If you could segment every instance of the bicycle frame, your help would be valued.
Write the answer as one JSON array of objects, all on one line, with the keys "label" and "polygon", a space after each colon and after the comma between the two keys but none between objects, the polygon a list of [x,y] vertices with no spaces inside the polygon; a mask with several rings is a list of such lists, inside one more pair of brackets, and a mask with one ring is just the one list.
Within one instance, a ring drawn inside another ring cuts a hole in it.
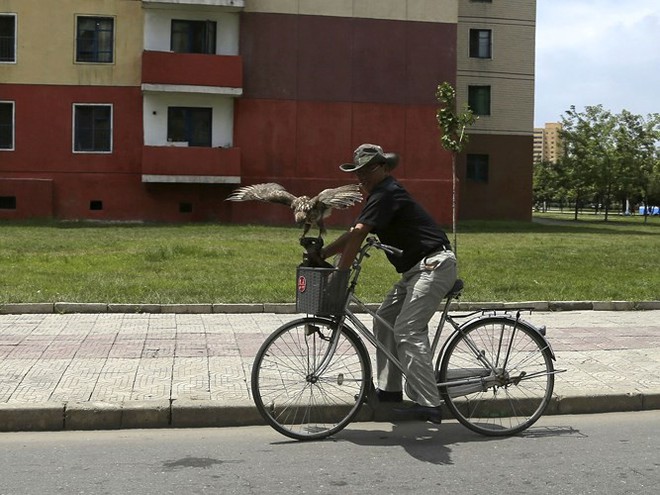
[{"label": "bicycle frame", "polygon": [[[354,311],[347,307],[344,315],[338,322],[338,329],[342,326],[345,320],[348,320],[361,336],[386,355],[388,359],[402,374],[406,379],[408,384],[415,392],[419,393],[415,386],[414,382],[410,381],[403,366],[396,356],[395,356],[378,341],[373,332],[362,323]],[[440,387],[445,386],[453,387],[475,385],[480,388],[485,385],[484,378],[492,375],[498,371],[492,363],[488,362],[478,350],[476,344],[467,339],[475,356],[484,366],[476,373],[472,370],[466,370],[471,379],[457,377],[457,379],[436,384]],[[445,323],[449,322],[453,329],[452,335],[461,331],[460,326],[448,314],[451,299],[447,299],[445,303],[438,326],[436,327],[434,336],[431,346],[431,351],[434,362],[437,352],[437,348]],[[376,319],[388,328],[392,329],[391,325],[369,308],[351,292],[347,304],[354,304],[361,310]],[[333,343],[328,352],[333,353],[336,347]],[[340,332],[335,332],[337,341]],[[473,378],[478,374],[480,378]],[[331,353],[328,360],[332,357]]]},{"label": "bicycle frame", "polygon": [[[400,361],[378,341],[374,333],[361,322],[355,312],[351,310],[351,306],[357,306],[358,310],[368,314],[386,327],[391,330],[392,326],[375,312],[367,307],[355,294],[360,274],[363,259],[369,256],[368,251],[372,247],[388,251],[389,246],[383,245],[371,237],[360,250],[353,264],[343,315],[329,318],[336,323],[337,330],[333,334],[331,344],[314,373],[320,375],[326,370],[337,348],[341,328],[347,320],[362,338],[381,351],[406,379],[408,386],[418,393],[414,383],[407,378],[406,371]],[[438,387],[449,387],[458,395],[484,389],[497,383],[500,370],[506,369],[513,340],[511,337],[505,350],[500,348],[494,363],[489,361],[469,336],[463,334],[465,341],[477,360],[482,364],[483,368],[463,370],[463,377],[458,375],[450,381],[438,382]],[[431,345],[432,362],[436,360],[437,349],[445,324],[449,323],[453,330],[437,357],[442,358],[446,345],[456,333],[462,333],[462,327],[448,314],[452,297],[446,297]],[[480,317],[468,320],[464,325],[470,324],[479,319],[486,319],[496,314],[487,315],[480,310],[460,317],[465,318],[481,313]],[[514,321],[513,336],[520,321],[520,310],[518,310]],[[520,376],[517,380],[529,379],[535,375]],[[554,354],[546,339],[546,344],[554,360]],[[500,364],[500,354],[505,351],[503,360]],[[536,329],[542,337],[543,331]]]},{"label": "bicycle frame", "polygon": [[[343,315],[332,318],[336,322],[337,329],[332,337],[332,342],[324,356],[314,372],[315,375],[320,375],[326,370],[337,348],[341,328],[347,319],[362,337],[384,354],[388,359],[402,374],[406,379],[409,386],[416,392],[420,392],[408,378],[405,370],[398,358],[394,355],[378,341],[373,332],[363,324],[351,309],[351,305],[357,306],[361,310],[377,320],[387,328],[392,329],[391,325],[376,313],[367,307],[355,294],[361,270],[361,265],[364,258],[369,256],[367,251],[373,246],[386,250],[382,245],[373,239],[368,239],[359,252],[353,264]],[[442,310],[440,322],[436,328],[431,347],[432,362],[434,360],[442,331],[446,322],[450,323],[455,333],[460,331],[460,326],[448,314],[451,298],[447,297]],[[470,347],[479,361],[483,364],[484,368],[479,370],[479,375],[488,376],[496,372],[496,368],[483,357],[475,344],[471,343]],[[438,386],[460,386],[475,385],[484,386],[483,378],[474,378],[475,372],[470,373],[471,379],[460,379],[438,384]]]},{"label": "bicycle frame", "polygon": [[[327,269],[312,273],[314,290],[304,296],[296,295],[297,308],[306,310],[307,316],[284,324],[274,331],[264,342],[257,353],[251,375],[251,388],[257,408],[265,421],[282,434],[299,440],[320,439],[338,432],[355,419],[364,403],[378,410],[380,402],[373,392],[373,360],[367,342],[379,350],[378,357],[384,359],[405,378],[404,393],[413,400],[422,394],[416,377],[407,374],[395,348],[380,342],[368,321],[370,316],[381,329],[393,328],[391,324],[360,300],[355,293],[361,271],[361,264],[369,249],[376,248],[395,256],[399,250],[381,243],[375,238],[368,238],[358,253],[348,274]],[[545,331],[521,318],[522,309],[498,311],[479,310],[462,314],[449,314],[450,306],[462,291],[462,281],[457,281],[439,306],[439,322],[434,330],[429,330],[429,350],[439,394],[449,412],[467,428],[486,436],[503,436],[518,433],[534,424],[541,416],[552,399],[555,374],[565,370],[554,370],[555,356],[545,336]],[[303,283],[298,286],[302,294],[307,284]],[[443,335],[446,324],[449,331],[446,340]]]}]

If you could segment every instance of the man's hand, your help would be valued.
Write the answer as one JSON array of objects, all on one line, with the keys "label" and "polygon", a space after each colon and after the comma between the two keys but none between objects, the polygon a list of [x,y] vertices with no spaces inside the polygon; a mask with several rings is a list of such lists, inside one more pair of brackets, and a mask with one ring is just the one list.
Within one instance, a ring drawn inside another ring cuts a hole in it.
[{"label": "man's hand", "polygon": [[358,223],[349,231],[344,235],[346,236],[340,260],[337,266],[340,270],[345,270],[350,268],[362,244],[369,233],[372,229],[371,225],[367,225],[360,223]]}]

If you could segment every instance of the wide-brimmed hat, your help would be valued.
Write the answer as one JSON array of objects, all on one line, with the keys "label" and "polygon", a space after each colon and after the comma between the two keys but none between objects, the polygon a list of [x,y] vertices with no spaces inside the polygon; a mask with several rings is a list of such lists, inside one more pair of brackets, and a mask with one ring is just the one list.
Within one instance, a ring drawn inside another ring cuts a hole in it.
[{"label": "wide-brimmed hat", "polygon": [[395,153],[386,153],[381,146],[378,145],[365,143],[361,145],[354,151],[352,163],[343,163],[339,168],[345,172],[355,172],[368,165],[375,164],[385,164],[390,171],[397,166],[399,161],[399,156]]}]

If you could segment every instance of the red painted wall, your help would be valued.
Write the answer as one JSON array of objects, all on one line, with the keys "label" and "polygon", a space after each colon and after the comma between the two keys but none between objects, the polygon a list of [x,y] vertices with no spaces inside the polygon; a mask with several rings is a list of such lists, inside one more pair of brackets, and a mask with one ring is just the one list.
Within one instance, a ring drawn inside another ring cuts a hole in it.
[{"label": "red painted wall", "polygon": [[142,56],[142,82],[146,83],[184,85],[194,85],[224,87],[238,88],[242,87],[242,62],[240,56],[228,56],[201,54],[184,54],[167,52],[145,51]]},{"label": "red painted wall", "polygon": [[[3,85],[2,99],[15,100],[15,151],[4,153],[0,162],[0,173],[11,173],[34,177],[47,172],[70,173],[139,173],[142,141],[142,100],[140,88],[129,87],[54,86],[46,85]],[[109,154],[72,153],[73,103],[113,104],[113,152]]]},{"label": "red painted wall", "polygon": [[457,173],[461,184],[461,198],[460,219],[508,219],[526,221],[531,221],[532,213],[532,170],[533,136],[513,136],[471,135],[466,153],[489,154],[489,179],[487,184],[466,180],[465,154],[459,157]]},{"label": "red painted wall", "polygon": [[441,81],[455,82],[456,68],[456,24],[393,21],[368,19],[252,13],[244,13],[242,17],[240,46],[244,64],[244,98],[288,100],[316,100],[340,102],[359,102],[436,105],[435,90]]},{"label": "red painted wall", "polygon": [[[129,87],[57,86],[53,85],[3,85],[3,98],[15,101],[15,151],[3,153],[0,162],[0,178],[45,179],[52,184],[52,198],[49,213],[58,218],[68,219],[89,218],[122,219],[141,219],[143,213],[139,208],[143,194],[141,190],[142,112],[142,96],[139,88]],[[113,104],[113,153],[73,153],[73,103]],[[17,206],[16,215],[22,218],[32,216],[22,200]],[[90,211],[91,200],[103,200],[103,211]],[[45,193],[34,197],[34,201],[46,203]],[[18,183],[14,183],[15,191],[20,194]]]},{"label": "red painted wall", "polygon": [[[17,197],[17,210],[0,210],[0,218],[53,217],[63,219],[177,221],[228,220],[229,209],[224,199],[230,192],[233,186],[223,185],[148,185],[142,183],[143,128],[142,123],[142,93],[139,87],[61,86],[42,85],[2,85],[2,98],[15,101],[16,120],[15,131],[15,151],[0,153],[1,196]],[[72,148],[73,103],[113,104],[113,153],[73,153]],[[240,170],[240,149],[231,150],[213,149],[191,151],[212,157],[194,170],[200,173],[210,173],[209,164],[213,162],[229,175],[238,175]],[[44,179],[49,186],[47,191],[34,185],[42,183],[33,179]],[[101,202],[102,210],[90,209],[92,201]],[[181,210],[182,204],[190,204],[193,211]],[[28,182],[4,179],[30,179]],[[224,163],[225,155],[230,162]]]},{"label": "red painted wall", "polygon": [[53,184],[51,180],[43,179],[18,179],[4,178],[0,177],[0,197],[9,198],[13,198],[16,207],[8,208],[0,208],[0,220],[4,220],[9,219],[13,220],[35,218],[53,218]]},{"label": "red painted wall", "polygon": [[[455,46],[456,24],[447,24],[271,14],[243,14],[241,28],[241,52],[245,66],[244,95],[235,102],[235,145],[242,149],[242,171],[243,185],[271,181],[279,182],[296,194],[312,195],[324,188],[355,181],[354,177],[338,171],[338,165],[352,159],[352,151],[362,142],[373,142],[402,155],[401,163],[395,174],[409,188],[416,191],[420,200],[441,223],[451,222],[451,190],[448,186],[451,175],[451,157],[441,148],[435,115],[436,108],[435,89],[441,81],[455,82],[456,62]],[[238,203],[231,206],[231,220],[242,222],[273,222],[290,221],[290,212],[254,203]],[[354,208],[347,212],[336,212],[329,224],[350,224],[360,209]]]}]

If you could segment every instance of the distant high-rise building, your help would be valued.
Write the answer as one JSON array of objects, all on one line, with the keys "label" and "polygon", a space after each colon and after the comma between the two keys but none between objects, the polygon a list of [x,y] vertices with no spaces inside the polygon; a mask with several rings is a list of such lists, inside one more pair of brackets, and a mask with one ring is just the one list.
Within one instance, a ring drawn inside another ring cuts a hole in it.
[{"label": "distant high-rise building", "polygon": [[534,163],[544,161],[553,163],[557,163],[561,157],[563,149],[560,133],[562,127],[560,123],[546,123],[544,128],[534,128]]}]

